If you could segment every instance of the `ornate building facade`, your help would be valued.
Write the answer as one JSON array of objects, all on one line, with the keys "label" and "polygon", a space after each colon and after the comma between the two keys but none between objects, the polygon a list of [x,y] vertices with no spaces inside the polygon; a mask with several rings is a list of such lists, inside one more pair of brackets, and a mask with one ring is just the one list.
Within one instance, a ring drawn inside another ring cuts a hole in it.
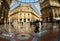
[{"label": "ornate building facade", "polygon": [[32,22],[38,20],[39,20],[40,17],[35,11],[32,7],[25,4],[22,4],[20,5],[14,9],[10,11],[9,12],[9,22],[13,23],[16,27],[17,26],[19,25],[19,27],[18,28],[14,27],[19,30],[23,29],[23,32],[25,30],[26,31],[27,30],[28,32],[31,27],[30,26],[30,22]]},{"label": "ornate building facade", "polygon": [[44,1],[40,3],[42,16],[44,22],[49,21],[47,22],[52,22],[54,20],[51,20],[57,17],[60,17],[60,1],[58,0],[44,0]]}]

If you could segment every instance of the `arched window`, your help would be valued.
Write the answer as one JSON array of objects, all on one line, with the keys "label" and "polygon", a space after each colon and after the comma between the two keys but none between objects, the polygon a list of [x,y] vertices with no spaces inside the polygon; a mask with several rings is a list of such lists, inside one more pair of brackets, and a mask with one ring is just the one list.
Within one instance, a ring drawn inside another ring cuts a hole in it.
[{"label": "arched window", "polygon": [[24,19],[24,22],[26,22],[26,19]]},{"label": "arched window", "polygon": [[30,19],[27,20],[30,21]]},{"label": "arched window", "polygon": [[22,20],[23,19],[20,19],[20,23]]}]

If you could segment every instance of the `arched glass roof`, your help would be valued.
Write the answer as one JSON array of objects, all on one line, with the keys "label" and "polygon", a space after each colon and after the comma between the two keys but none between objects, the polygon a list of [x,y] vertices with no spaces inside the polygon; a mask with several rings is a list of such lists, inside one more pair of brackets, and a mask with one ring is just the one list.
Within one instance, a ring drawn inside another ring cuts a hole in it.
[{"label": "arched glass roof", "polygon": [[41,0],[17,0],[21,2],[30,3],[39,2]]},{"label": "arched glass roof", "polygon": [[12,4],[10,7],[11,9],[9,10],[11,10],[18,6],[22,3],[24,3],[25,5],[25,2],[28,6],[29,4],[39,15],[40,13],[40,5],[39,4],[41,0],[17,0],[13,3]]}]

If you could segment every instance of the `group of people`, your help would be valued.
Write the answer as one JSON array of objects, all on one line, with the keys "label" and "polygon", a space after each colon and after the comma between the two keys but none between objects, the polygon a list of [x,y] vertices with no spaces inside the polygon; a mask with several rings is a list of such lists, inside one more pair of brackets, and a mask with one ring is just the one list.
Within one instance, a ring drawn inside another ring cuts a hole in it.
[{"label": "group of people", "polygon": [[35,26],[35,30],[34,31],[35,33],[39,33],[39,27],[40,29],[39,24],[39,22],[41,21],[37,20],[32,23],[30,24]]}]

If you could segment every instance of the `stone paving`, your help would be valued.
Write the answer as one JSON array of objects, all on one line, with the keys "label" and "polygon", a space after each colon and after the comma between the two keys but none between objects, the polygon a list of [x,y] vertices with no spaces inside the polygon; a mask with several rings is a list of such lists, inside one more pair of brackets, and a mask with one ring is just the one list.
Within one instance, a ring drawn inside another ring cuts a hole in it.
[{"label": "stone paving", "polygon": [[33,37],[34,37],[33,34],[25,32],[23,32],[23,34],[29,34],[30,36],[30,38],[25,40],[18,39],[17,36],[17,35],[22,34],[22,32],[20,33],[18,33],[14,35],[14,39],[17,41],[32,41]]},{"label": "stone paving", "polygon": [[57,35],[58,32],[54,31],[50,32],[48,34],[44,35],[37,40],[39,41],[55,41],[55,39]]},{"label": "stone paving", "polygon": [[0,36],[0,41],[11,41],[9,39],[1,38]]},{"label": "stone paving", "polygon": [[55,41],[60,41],[60,32],[59,32],[56,37]]},{"label": "stone paving", "polygon": [[34,33],[34,37],[32,41],[37,41],[39,37],[41,37],[46,34],[47,34],[47,31],[42,31],[38,33]]},{"label": "stone paving", "polygon": [[[6,39],[6,40],[7,41],[7,40],[10,41],[60,41],[60,33],[59,33],[55,31],[51,32],[44,31],[42,32],[37,33],[31,34],[33,33],[27,33],[31,35],[30,38],[31,39],[25,40],[14,40],[16,39],[16,36],[14,36],[15,38],[10,38],[10,40]],[[5,41],[4,38],[0,38],[0,41],[4,41]],[[2,39],[3,40],[1,40],[1,39]]]}]

